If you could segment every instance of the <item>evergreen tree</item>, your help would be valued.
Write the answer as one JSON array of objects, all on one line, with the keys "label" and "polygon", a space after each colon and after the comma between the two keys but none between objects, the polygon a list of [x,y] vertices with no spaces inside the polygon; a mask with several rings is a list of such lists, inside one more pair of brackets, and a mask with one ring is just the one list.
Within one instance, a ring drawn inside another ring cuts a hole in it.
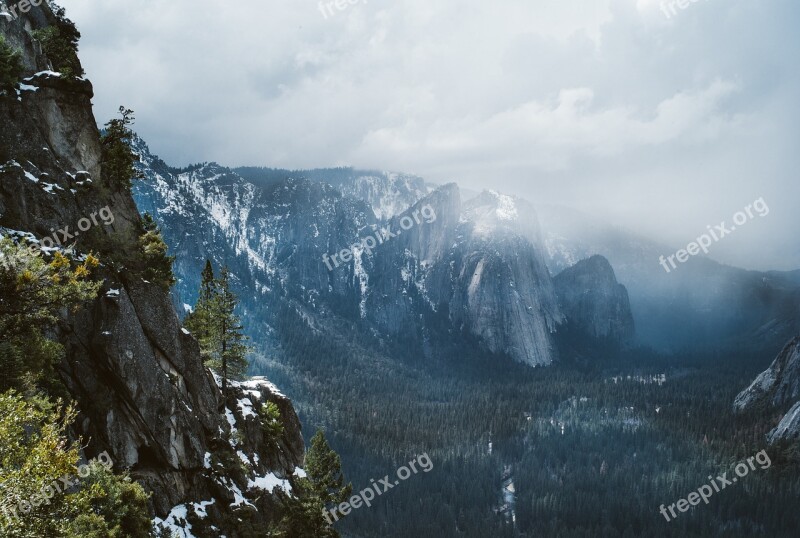
[{"label": "evergreen tree", "polygon": [[306,455],[304,467],[307,476],[297,479],[295,485],[296,497],[281,494],[281,498],[287,514],[273,532],[272,536],[284,538],[338,538],[339,534],[331,525],[324,515],[326,511],[348,500],[352,492],[352,484],[346,484],[341,468],[341,459],[329,446],[322,431],[318,430],[312,439],[310,447]]},{"label": "evergreen tree", "polygon": [[276,447],[284,433],[284,426],[281,418],[281,414],[277,405],[273,402],[268,402],[260,408],[259,413],[261,420],[261,424],[265,442],[269,447]]},{"label": "evergreen tree", "polygon": [[55,24],[34,31],[33,35],[40,43],[45,54],[51,62],[53,69],[69,79],[76,79],[83,76],[84,72],[77,55],[79,42],[81,35],[72,21],[66,17],[65,8],[54,6]]},{"label": "evergreen tree", "polygon": [[212,341],[212,309],[217,293],[215,276],[211,262],[207,258],[205,266],[201,274],[201,284],[198,296],[198,300],[193,309],[185,318],[184,325],[195,337],[199,344],[201,353],[204,363],[208,364],[211,360],[214,347]]},{"label": "evergreen tree", "polygon": [[105,124],[105,128],[101,137],[102,155],[102,176],[106,185],[113,188],[121,188],[130,189],[132,180],[141,178],[141,174],[134,166],[139,157],[132,150],[130,145],[134,134],[130,127],[135,121],[132,110],[120,105],[119,110],[121,118],[111,120]]},{"label": "evergreen tree", "polygon": [[23,68],[20,53],[16,51],[6,44],[4,35],[0,35],[0,92],[12,93],[18,84],[23,72]]},{"label": "evergreen tree", "polygon": [[142,217],[142,224],[143,232],[139,238],[139,243],[142,253],[142,259],[138,262],[143,266],[141,273],[144,279],[155,282],[167,290],[175,283],[175,279],[172,268],[175,257],[167,255],[167,246],[162,237],[160,230],[149,213],[144,213]]},{"label": "evergreen tree", "polygon": [[223,393],[227,393],[228,380],[244,378],[248,365],[246,356],[250,349],[245,343],[247,339],[243,332],[241,321],[235,313],[237,298],[230,288],[230,272],[227,267],[223,268],[219,278],[215,278],[211,263],[208,259],[203,271],[198,300],[192,313],[187,316],[184,325],[197,338],[205,364],[221,376]]},{"label": "evergreen tree", "polygon": [[[9,538],[65,537],[70,538],[109,538],[123,536],[134,538],[150,537],[151,524],[148,513],[148,496],[141,487],[126,476],[118,476],[98,463],[90,466],[88,476],[78,474],[80,440],[71,442],[67,431],[77,415],[75,408],[53,405],[41,400],[27,401],[13,391],[0,395],[0,520],[0,535]],[[76,485],[67,489],[62,477]]]},{"label": "evergreen tree", "polygon": [[245,343],[247,339],[243,332],[243,327],[240,320],[234,311],[237,305],[237,298],[230,288],[230,272],[227,267],[223,267],[220,277],[217,282],[219,292],[215,302],[216,308],[214,312],[219,330],[219,347],[220,369],[223,383],[222,392],[227,393],[227,384],[229,379],[243,379],[248,366],[246,355],[250,350]]}]

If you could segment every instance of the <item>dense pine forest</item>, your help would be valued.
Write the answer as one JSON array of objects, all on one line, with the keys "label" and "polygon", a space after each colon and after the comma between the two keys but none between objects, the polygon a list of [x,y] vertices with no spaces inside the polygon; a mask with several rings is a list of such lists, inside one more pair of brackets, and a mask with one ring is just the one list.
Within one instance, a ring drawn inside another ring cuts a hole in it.
[{"label": "dense pine forest", "polygon": [[[482,357],[467,350],[426,363],[366,347],[356,340],[299,330],[283,343],[292,363],[259,362],[259,366],[293,395],[305,425],[321,425],[342,457],[346,474],[356,491],[389,474],[417,453],[428,452],[435,466],[431,473],[416,475],[377,499],[373,508],[356,510],[338,525],[344,536],[495,537],[774,536],[795,536],[800,518],[792,506],[800,493],[797,449],[787,446],[767,447],[764,435],[777,424],[781,412],[733,415],[732,399],[771,361],[771,357],[684,354],[666,357],[642,349],[589,356],[544,369],[527,369],[501,357]],[[735,463],[766,448],[773,465],[750,473],[747,478],[669,523],[659,512],[660,505],[673,503],[708,482],[707,476],[730,472]]]}]

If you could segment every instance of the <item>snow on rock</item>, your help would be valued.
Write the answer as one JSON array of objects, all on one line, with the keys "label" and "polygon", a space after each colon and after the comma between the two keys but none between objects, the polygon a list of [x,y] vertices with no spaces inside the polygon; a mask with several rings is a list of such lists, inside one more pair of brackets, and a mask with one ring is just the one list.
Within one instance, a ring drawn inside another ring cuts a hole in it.
[{"label": "snow on rock", "polygon": [[270,472],[264,476],[256,477],[253,479],[248,480],[248,489],[258,489],[272,493],[275,488],[278,487],[282,489],[287,493],[291,493],[292,489],[288,480],[278,478],[274,473]]},{"label": "snow on rock", "polygon": [[[172,533],[172,537],[185,538],[197,538],[192,532],[192,527],[187,519],[189,511],[186,504],[182,504],[174,507],[165,519],[155,518],[153,521],[154,528],[158,531],[164,529]],[[205,501],[198,503],[193,503],[189,505],[193,510],[197,517],[201,519],[208,518],[207,507],[212,505],[216,502],[213,498],[211,501]]]},{"label": "snow on rock", "polygon": [[226,418],[230,426],[230,438],[229,440],[231,447],[235,449],[237,445],[235,438],[238,431],[236,427],[236,420],[234,415],[229,408],[225,408],[225,414]]},{"label": "snow on rock", "polygon": [[253,409],[252,404],[249,398],[243,398],[237,401],[237,406],[245,420],[249,416],[257,417],[258,416]]},{"label": "snow on rock", "polygon": [[517,218],[518,214],[514,199],[510,196],[504,195],[489,189],[489,193],[496,197],[498,203],[496,213],[499,220],[514,220]]},{"label": "snow on rock", "polygon": [[257,390],[262,387],[266,388],[272,393],[280,397],[286,398],[286,396],[272,383],[265,378],[260,376],[256,376],[245,382],[236,383],[235,385],[246,389]]}]

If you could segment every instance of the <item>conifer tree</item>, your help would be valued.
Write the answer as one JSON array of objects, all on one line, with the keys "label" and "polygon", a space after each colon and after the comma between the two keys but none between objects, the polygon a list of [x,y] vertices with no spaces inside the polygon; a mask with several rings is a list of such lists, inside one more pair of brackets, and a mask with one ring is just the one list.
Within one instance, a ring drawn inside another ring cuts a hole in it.
[{"label": "conifer tree", "polygon": [[297,496],[280,495],[287,513],[281,522],[279,528],[273,531],[272,536],[284,538],[338,538],[339,534],[325,517],[325,510],[333,508],[339,504],[348,500],[352,492],[352,484],[346,484],[341,468],[341,459],[328,444],[323,433],[320,429],[312,439],[310,447],[306,455],[304,466],[306,477],[297,479],[295,489]]},{"label": "conifer tree", "polygon": [[142,253],[142,259],[138,262],[142,266],[141,273],[144,279],[157,283],[167,290],[176,282],[172,268],[175,257],[166,255],[168,248],[162,237],[160,230],[152,217],[149,213],[144,213],[142,219],[142,233],[139,238],[139,243]]},{"label": "conifer tree", "polygon": [[230,272],[227,267],[223,267],[220,277],[217,282],[219,292],[216,299],[216,309],[214,313],[217,317],[217,322],[219,330],[219,354],[221,362],[221,373],[223,384],[223,393],[227,392],[227,383],[229,379],[240,379],[244,377],[248,364],[246,358],[249,348],[245,343],[247,339],[243,332],[243,327],[240,320],[234,311],[237,304],[237,298],[230,288]]},{"label": "conifer tree", "polygon": [[16,51],[6,44],[4,36],[0,35],[0,92],[5,92],[12,93],[19,82],[23,72],[23,67],[20,53]]},{"label": "conifer tree", "polygon": [[249,351],[241,322],[235,312],[237,298],[230,288],[230,272],[227,267],[223,268],[219,278],[215,278],[211,261],[207,260],[203,271],[198,300],[193,311],[186,318],[184,325],[193,334],[200,344],[201,354],[206,365],[221,376],[223,393],[227,393],[228,380],[244,378],[248,365],[246,356]]}]

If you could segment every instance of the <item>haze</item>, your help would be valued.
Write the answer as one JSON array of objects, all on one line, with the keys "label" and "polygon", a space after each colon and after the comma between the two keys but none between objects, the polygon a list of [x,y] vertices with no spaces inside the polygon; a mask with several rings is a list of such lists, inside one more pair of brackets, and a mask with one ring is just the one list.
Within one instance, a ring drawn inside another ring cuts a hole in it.
[{"label": "haze", "polygon": [[800,5],[792,0],[701,0],[666,16],[657,0],[506,0],[487,2],[456,0],[365,0],[323,13],[316,0],[239,0],[236,4],[198,0],[62,0],[82,33],[81,56],[95,88],[95,114],[104,123],[121,104],[136,110],[136,129],[163,159],[174,166],[213,160],[228,165],[260,165],[295,169],[344,165],[411,172],[437,183],[454,181],[471,190],[490,188],[525,197],[535,203],[563,204],[588,212],[679,248],[762,196],[771,210],[713,246],[711,258],[752,269],[800,269],[797,202],[800,194],[797,178],[800,79],[798,72]]}]

